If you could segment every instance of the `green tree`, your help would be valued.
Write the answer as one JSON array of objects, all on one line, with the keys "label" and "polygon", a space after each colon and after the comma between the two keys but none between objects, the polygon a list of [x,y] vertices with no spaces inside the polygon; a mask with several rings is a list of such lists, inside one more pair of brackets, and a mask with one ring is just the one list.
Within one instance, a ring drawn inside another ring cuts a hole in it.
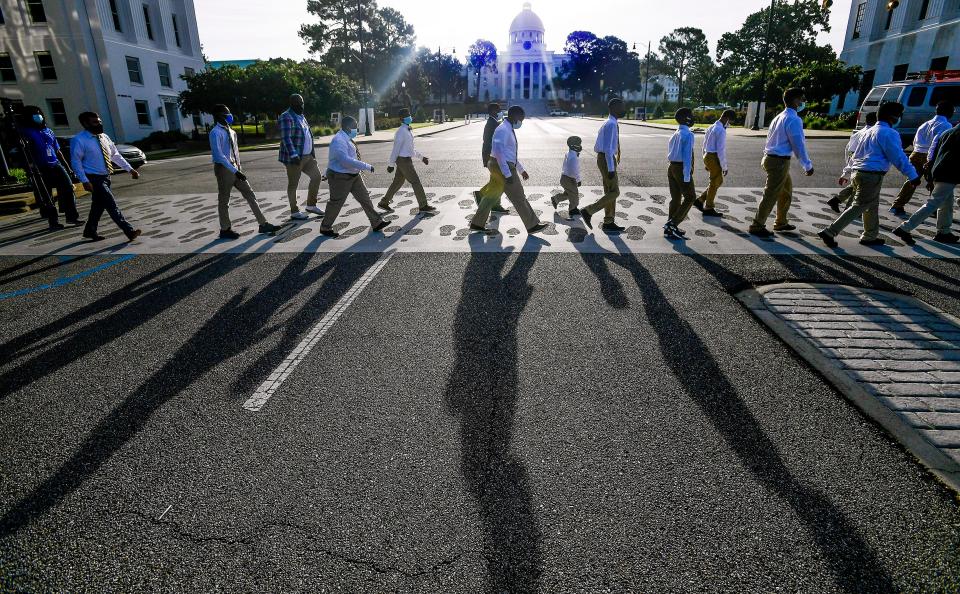
[{"label": "green tree", "polygon": [[596,55],[600,45],[600,39],[594,34],[587,31],[573,31],[568,36],[564,48],[565,53],[569,56],[565,64],[561,69],[557,81],[562,88],[589,95],[594,95],[599,89],[599,77],[595,71]]},{"label": "green tree", "polygon": [[469,47],[467,61],[475,75],[476,79],[476,83],[475,87],[477,94],[476,100],[481,101],[480,78],[483,69],[492,67],[496,69],[497,57],[497,51],[496,47],[492,42],[482,39],[478,39]]},{"label": "green tree", "polygon": [[704,63],[705,59],[709,59],[709,48],[706,37],[701,29],[690,27],[680,27],[661,39],[659,49],[669,73],[678,81],[678,105],[683,105],[685,79],[691,68]]},{"label": "green tree", "polygon": [[[801,87],[805,89],[808,102],[814,110],[823,107],[830,102],[833,96],[846,93],[859,88],[862,73],[859,66],[850,67],[836,59],[826,62],[814,62],[792,67],[778,68],[769,73],[764,91],[770,105],[774,104],[788,87]],[[719,86],[721,95],[733,101],[755,100],[761,74],[756,72],[726,80]]]},{"label": "green tree", "polygon": [[718,90],[721,80],[721,70],[707,55],[700,62],[693,65],[687,79],[688,94],[693,102],[702,105],[710,105],[719,102],[719,94]]},{"label": "green tree", "polygon": [[618,93],[639,89],[641,84],[640,73],[640,63],[638,55],[630,51],[626,42],[614,36],[607,36],[598,40],[593,57],[593,64],[599,78],[604,83],[601,92],[608,91]]},{"label": "green tree", "polygon": [[212,113],[214,104],[227,104],[235,107],[237,97],[244,94],[240,91],[244,88],[246,81],[246,75],[243,69],[235,65],[227,65],[219,68],[208,68],[184,79],[187,83],[187,89],[179,94],[179,102],[181,111],[188,113],[195,112]]}]

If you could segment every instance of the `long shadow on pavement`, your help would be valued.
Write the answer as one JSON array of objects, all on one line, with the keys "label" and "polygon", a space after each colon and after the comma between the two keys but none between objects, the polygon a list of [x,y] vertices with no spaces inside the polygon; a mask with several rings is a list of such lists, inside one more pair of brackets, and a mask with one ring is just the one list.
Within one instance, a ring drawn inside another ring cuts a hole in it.
[{"label": "long shadow on pavement", "polygon": [[[541,571],[541,533],[535,516],[530,483],[524,463],[510,451],[519,386],[518,323],[534,289],[528,283],[528,276],[538,256],[538,251],[525,251],[514,256],[507,253],[472,253],[465,271],[454,327],[456,359],[445,391],[445,402],[448,412],[460,419],[461,469],[471,495],[476,500],[485,532],[484,555],[488,568],[488,589],[492,592],[532,592],[537,590]],[[511,258],[516,258],[505,276],[500,274]]]},{"label": "long shadow on pavement", "polygon": [[[0,536],[12,535],[45,513],[78,488],[143,428],[163,405],[219,364],[250,348],[275,333],[277,329],[266,327],[270,317],[301,291],[312,290],[317,297],[308,300],[296,314],[297,323],[307,325],[320,318],[377,259],[380,254],[340,254],[310,269],[309,265],[315,254],[302,254],[297,256],[262,289],[251,295],[245,288],[221,305],[201,328],[170,356],[166,363],[141,384],[130,391],[119,404],[94,427],[72,455],[50,476],[26,494],[0,517]],[[163,308],[173,305],[199,288],[248,260],[247,256],[228,255],[211,259],[210,265],[129,303],[96,324],[105,337],[91,345],[69,341],[34,359],[38,361],[53,355],[65,355],[82,346],[86,352],[93,351],[91,347],[124,334],[158,313],[147,301],[161,299]],[[283,352],[291,350],[300,337],[282,333]],[[4,374],[0,383],[13,379],[12,374]],[[329,274],[322,284],[315,284]]]},{"label": "long shadow on pavement", "polygon": [[[603,259],[622,267],[631,273],[642,297],[645,315],[657,337],[664,360],[690,400],[696,404],[757,482],[786,502],[805,526],[822,552],[838,588],[847,592],[861,592],[865,590],[894,591],[892,579],[873,550],[828,497],[797,479],[791,472],[778,453],[776,444],[766,435],[762,426],[742,399],[696,331],[671,304],[653,276],[629,251],[625,244],[613,237],[621,253],[616,255],[581,253],[584,260]],[[590,269],[596,273],[601,286],[616,287],[621,283],[609,273],[607,266],[587,262]],[[711,260],[697,254],[688,256],[716,276],[728,278],[733,274]],[[614,307],[624,307],[622,289],[603,290],[604,295],[613,294],[616,298],[607,302]]]}]

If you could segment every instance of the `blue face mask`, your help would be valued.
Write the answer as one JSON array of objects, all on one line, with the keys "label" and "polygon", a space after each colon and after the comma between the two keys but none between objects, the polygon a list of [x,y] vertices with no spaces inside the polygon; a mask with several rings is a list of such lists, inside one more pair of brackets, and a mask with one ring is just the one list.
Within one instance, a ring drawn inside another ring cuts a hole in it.
[{"label": "blue face mask", "polygon": [[522,121],[516,121],[518,122],[513,122],[512,125],[514,130],[517,130],[521,128],[523,123]]},{"label": "blue face mask", "polygon": [[353,139],[357,137],[358,133],[358,129],[354,128],[347,131],[349,138]]},{"label": "blue face mask", "polygon": [[806,108],[806,104],[805,102],[801,102],[797,107],[796,110],[798,113],[804,111]]},{"label": "blue face mask", "polygon": [[32,117],[32,121],[36,123],[37,124],[43,124],[44,120],[43,116],[39,114],[33,114]]},{"label": "blue face mask", "polygon": [[224,117],[225,122],[229,125],[232,125],[234,121],[234,116],[231,114],[226,114]]},{"label": "blue face mask", "polygon": [[891,127],[894,128],[898,128],[902,119],[898,118],[891,123]]},{"label": "blue face mask", "polygon": [[407,116],[402,119],[403,124],[410,126],[413,122],[413,118],[411,116]]}]

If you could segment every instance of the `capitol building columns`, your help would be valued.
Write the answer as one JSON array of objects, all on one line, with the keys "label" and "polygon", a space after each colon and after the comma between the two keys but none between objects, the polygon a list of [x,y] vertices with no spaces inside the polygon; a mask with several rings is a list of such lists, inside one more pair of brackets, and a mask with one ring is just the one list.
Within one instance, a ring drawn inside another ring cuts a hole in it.
[{"label": "capitol building columns", "polygon": [[538,100],[547,99],[546,85],[550,84],[549,71],[544,63],[540,62],[522,61],[524,62],[508,62],[503,68],[500,94],[504,99],[513,100],[527,99]]}]

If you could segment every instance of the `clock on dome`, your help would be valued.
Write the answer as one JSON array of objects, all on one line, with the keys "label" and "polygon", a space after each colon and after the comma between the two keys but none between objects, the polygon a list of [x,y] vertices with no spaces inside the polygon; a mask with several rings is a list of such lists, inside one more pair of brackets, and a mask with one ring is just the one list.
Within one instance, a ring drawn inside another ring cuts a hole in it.
[{"label": "clock on dome", "polygon": [[532,44],[531,41],[525,41],[523,44],[524,51],[525,50],[529,50],[532,48]]}]

